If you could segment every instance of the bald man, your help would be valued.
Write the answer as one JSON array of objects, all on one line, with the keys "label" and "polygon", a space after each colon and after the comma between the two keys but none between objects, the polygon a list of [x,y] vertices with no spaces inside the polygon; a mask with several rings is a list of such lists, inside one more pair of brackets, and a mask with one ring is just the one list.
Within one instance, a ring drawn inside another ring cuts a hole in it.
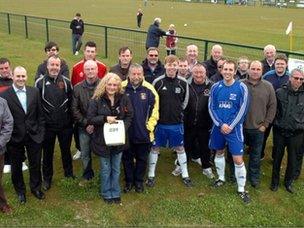
[{"label": "bald man", "polygon": [[90,98],[92,97],[95,89],[99,82],[98,73],[98,67],[96,61],[92,60],[87,60],[84,64],[84,68],[85,80],[77,84],[74,88],[72,104],[72,109],[74,120],[78,124],[78,129],[81,153],[81,158],[83,166],[83,180],[79,183],[80,187],[84,185],[95,176],[92,168],[91,156],[90,141],[90,136],[93,132],[95,126],[87,124],[87,111]]},{"label": "bald man", "polygon": [[44,126],[45,122],[38,89],[26,85],[28,77],[27,78],[27,73],[24,67],[18,66],[13,70],[13,85],[1,95],[5,99],[6,99],[14,120],[14,127],[12,136],[7,146],[7,151],[11,154],[12,177],[12,181],[20,203],[22,204],[26,203],[26,189],[22,172],[22,164],[25,151],[27,152],[27,157],[29,162],[30,186],[31,191],[35,197],[41,200],[45,198],[44,194],[41,190],[41,154],[42,142],[44,138],[45,127]]}]

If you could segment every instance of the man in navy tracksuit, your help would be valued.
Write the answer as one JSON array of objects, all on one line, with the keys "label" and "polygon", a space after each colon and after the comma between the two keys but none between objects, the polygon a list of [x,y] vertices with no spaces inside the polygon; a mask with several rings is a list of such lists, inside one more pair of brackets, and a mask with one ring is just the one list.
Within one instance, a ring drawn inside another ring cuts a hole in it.
[{"label": "man in navy tracksuit", "polygon": [[135,191],[139,193],[143,192],[144,189],[143,184],[143,180],[147,166],[147,161],[152,141],[154,140],[154,129],[159,117],[158,111],[159,101],[158,94],[152,85],[144,80],[143,67],[138,64],[132,64],[129,69],[128,80],[124,81],[122,85],[125,87],[125,92],[130,99],[134,108],[134,116],[129,131],[129,138],[130,146],[128,150],[124,151],[122,160],[124,167],[126,184],[124,190],[125,193],[130,192],[135,185]]}]

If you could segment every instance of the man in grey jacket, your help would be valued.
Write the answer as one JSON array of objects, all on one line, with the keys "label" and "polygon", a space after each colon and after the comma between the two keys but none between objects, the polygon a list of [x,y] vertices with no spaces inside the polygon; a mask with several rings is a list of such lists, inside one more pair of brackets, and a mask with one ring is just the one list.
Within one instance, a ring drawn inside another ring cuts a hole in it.
[{"label": "man in grey jacket", "polygon": [[6,150],[6,145],[7,143],[10,139],[13,129],[13,118],[9,109],[6,101],[2,98],[0,98],[0,210],[4,213],[11,213],[11,209],[7,202],[2,185],[2,178],[4,162],[4,154]]},{"label": "man in grey jacket", "polygon": [[261,79],[262,75],[262,63],[259,61],[252,61],[249,67],[248,78],[243,80],[247,87],[251,98],[250,103],[249,109],[244,125],[245,141],[247,145],[251,148],[249,155],[248,178],[250,182],[252,187],[256,188],[259,186],[260,178],[260,170],[261,160],[260,160],[264,136],[264,133],[269,124],[273,121],[276,111],[276,101],[275,92],[272,86],[268,81]]}]

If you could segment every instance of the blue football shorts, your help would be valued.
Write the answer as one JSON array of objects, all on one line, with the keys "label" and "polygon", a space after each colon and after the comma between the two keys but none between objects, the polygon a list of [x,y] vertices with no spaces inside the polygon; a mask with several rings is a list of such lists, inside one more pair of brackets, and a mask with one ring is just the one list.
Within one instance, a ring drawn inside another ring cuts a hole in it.
[{"label": "blue football shorts", "polygon": [[243,127],[242,125],[237,125],[229,134],[225,135],[226,134],[221,133],[220,128],[214,125],[211,131],[209,143],[209,148],[215,150],[220,150],[224,149],[227,144],[229,152],[234,156],[243,155],[244,144]]},{"label": "blue football shorts", "polygon": [[174,147],[183,146],[184,144],[184,128],[183,124],[171,125],[158,124],[156,127],[155,132],[155,141],[153,142],[153,146],[156,147],[165,147],[169,146],[170,148]]}]

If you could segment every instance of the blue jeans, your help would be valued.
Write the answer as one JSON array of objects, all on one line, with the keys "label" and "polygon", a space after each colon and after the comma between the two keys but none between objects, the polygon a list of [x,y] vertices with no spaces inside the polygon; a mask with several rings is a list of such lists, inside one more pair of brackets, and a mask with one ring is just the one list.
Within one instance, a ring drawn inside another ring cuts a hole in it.
[{"label": "blue jeans", "polygon": [[121,193],[119,180],[120,176],[120,166],[122,154],[122,152],[121,152],[117,154],[110,153],[110,157],[100,157],[100,163],[101,169],[100,167],[101,187],[101,196],[105,199],[119,198]]},{"label": "blue jeans", "polygon": [[74,55],[75,53],[75,52],[80,50],[82,43],[82,39],[81,41],[82,36],[78,34],[72,34],[72,50]]},{"label": "blue jeans", "polygon": [[261,156],[261,152],[263,147],[264,133],[265,132],[262,132],[257,129],[245,129],[245,141],[247,145],[251,148],[249,155],[248,174],[248,178],[251,183],[252,184],[256,184],[260,182],[260,176]]},{"label": "blue jeans", "polygon": [[91,139],[89,134],[82,128],[78,128],[79,138],[80,147],[81,153],[81,158],[83,166],[83,178],[88,180],[93,178],[94,177],[94,173],[92,169],[92,163],[91,154],[90,143]]}]

